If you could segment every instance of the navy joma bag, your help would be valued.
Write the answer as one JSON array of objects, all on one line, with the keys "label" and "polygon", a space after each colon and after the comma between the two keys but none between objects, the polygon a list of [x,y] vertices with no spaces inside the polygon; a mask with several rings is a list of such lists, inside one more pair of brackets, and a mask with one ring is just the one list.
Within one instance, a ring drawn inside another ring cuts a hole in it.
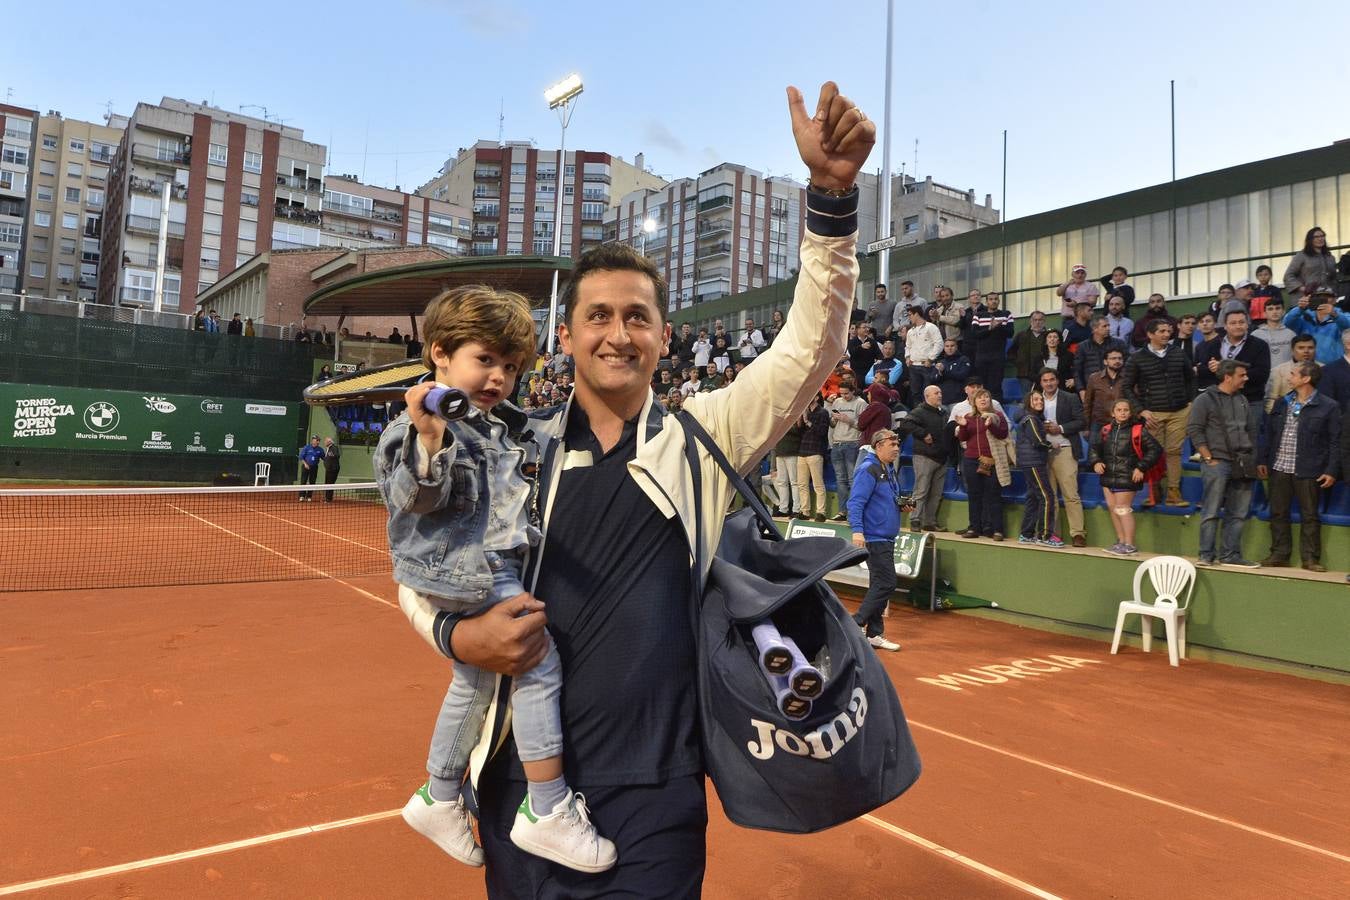
[{"label": "navy joma bag", "polygon": [[[698,443],[703,445],[748,505],[727,517],[714,560],[693,606],[698,669],[698,699],[705,763],[727,816],[740,826],[792,833],[812,833],[856,818],[898,797],[918,779],[921,764],[896,693],[876,654],[831,589],[822,580],[827,572],[859,563],[866,552],[834,537],[782,538],[758,495],[749,488],[697,420],[680,412],[698,505],[702,504]],[[781,713],[773,691],[758,664],[751,628],[768,617],[825,676],[824,687],[804,719],[791,720]],[[702,559],[695,559],[695,575],[703,570]]]}]

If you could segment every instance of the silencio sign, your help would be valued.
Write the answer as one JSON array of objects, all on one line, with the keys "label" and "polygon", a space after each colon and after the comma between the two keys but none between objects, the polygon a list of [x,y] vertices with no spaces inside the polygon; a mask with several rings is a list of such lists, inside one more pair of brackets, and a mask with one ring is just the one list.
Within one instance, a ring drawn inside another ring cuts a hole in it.
[{"label": "silencio sign", "polygon": [[293,455],[304,404],[251,400],[5,383],[0,385],[0,447],[192,453],[227,455]]}]

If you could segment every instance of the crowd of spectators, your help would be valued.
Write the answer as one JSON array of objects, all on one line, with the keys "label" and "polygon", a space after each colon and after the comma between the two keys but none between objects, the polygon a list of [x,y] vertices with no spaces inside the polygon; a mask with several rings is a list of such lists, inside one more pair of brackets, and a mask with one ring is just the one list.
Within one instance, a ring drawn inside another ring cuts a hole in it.
[{"label": "crowd of spectators", "polygon": [[[843,510],[857,468],[872,451],[871,436],[892,427],[904,442],[913,478],[909,529],[936,531],[948,470],[956,469],[969,506],[969,521],[960,536],[1004,540],[1003,493],[1026,497],[1018,541],[1054,547],[1087,547],[1083,496],[1109,511],[1115,540],[1108,553],[1135,554],[1135,508],[1198,514],[1199,544],[1193,551],[1202,564],[1281,567],[1294,561],[1289,538],[1293,504],[1299,504],[1301,543],[1298,558],[1306,570],[1323,572],[1319,514],[1325,494],[1350,468],[1350,380],[1350,298],[1337,293],[1337,275],[1350,276],[1350,255],[1337,266],[1320,228],[1313,228],[1277,286],[1270,265],[1257,266],[1253,279],[1217,286],[1215,301],[1198,314],[1173,315],[1161,294],[1137,298],[1124,265],[1096,281],[1078,264],[1055,292],[1063,324],[1048,329],[1046,311],[1035,311],[1019,333],[998,292],[971,291],[961,304],[940,284],[929,302],[906,280],[894,300],[881,285],[851,325],[846,354],[806,414],[786,433],[765,462],[764,493],[778,514],[825,519],[821,467],[829,459]],[[717,389],[733,379],[772,339],[782,320],[776,312],[771,325],[729,335],[719,319],[710,331],[681,325],[654,386],[663,403],[675,409],[692,392]],[[1241,540],[1259,481],[1264,483],[1270,523],[1270,549],[1259,564],[1243,557]],[[1002,395],[1009,368],[1020,388],[1010,399]]]}]

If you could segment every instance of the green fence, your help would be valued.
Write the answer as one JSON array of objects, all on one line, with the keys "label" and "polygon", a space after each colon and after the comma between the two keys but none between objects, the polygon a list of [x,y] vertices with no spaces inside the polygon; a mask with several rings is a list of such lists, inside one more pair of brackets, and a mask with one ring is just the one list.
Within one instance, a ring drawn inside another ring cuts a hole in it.
[{"label": "green fence", "polygon": [[209,481],[227,473],[249,481],[257,461],[273,465],[276,481],[290,481],[298,448],[304,442],[305,408],[303,403],[43,385],[0,383],[0,477],[15,479],[138,480],[178,482]]},{"label": "green fence", "polygon": [[327,346],[98,320],[0,310],[0,382],[190,394],[212,397],[244,397],[257,400],[297,401],[311,378],[315,356],[332,354]]}]

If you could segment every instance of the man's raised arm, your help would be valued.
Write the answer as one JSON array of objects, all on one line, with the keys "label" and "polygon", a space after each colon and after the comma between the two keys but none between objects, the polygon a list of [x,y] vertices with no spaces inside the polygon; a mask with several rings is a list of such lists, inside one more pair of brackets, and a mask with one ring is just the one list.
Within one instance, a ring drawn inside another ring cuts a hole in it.
[{"label": "man's raised arm", "polygon": [[788,87],[787,95],[794,140],[809,173],[807,200],[807,230],[803,237],[798,282],[784,327],[770,348],[761,353],[726,389],[693,396],[685,407],[703,423],[736,467],[743,470],[760,458],[805,408],[843,354],[858,271],[856,255],[858,192],[854,181],[876,141],[875,124],[830,81],[821,87],[815,114],[809,117],[799,89]]}]

